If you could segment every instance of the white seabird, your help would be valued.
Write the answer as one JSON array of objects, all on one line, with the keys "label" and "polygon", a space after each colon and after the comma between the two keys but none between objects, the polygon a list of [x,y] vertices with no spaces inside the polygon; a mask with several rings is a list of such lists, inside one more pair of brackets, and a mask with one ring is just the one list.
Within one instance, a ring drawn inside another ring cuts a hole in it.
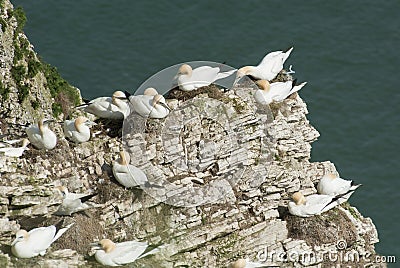
[{"label": "white seabird", "polygon": [[129,107],[127,100],[127,96],[121,91],[115,91],[111,97],[101,97],[94,99],[83,105],[77,106],[78,109],[82,109],[86,112],[93,114],[98,117],[103,118],[115,120],[121,120],[128,116],[130,112]]},{"label": "white seabird", "polygon": [[189,91],[197,89],[201,87],[207,86],[213,83],[217,80],[225,78],[233,74],[237,70],[233,70],[224,72],[220,72],[220,68],[218,67],[203,66],[193,69],[189,64],[183,64],[179,69],[177,74],[174,79],[177,79],[179,88],[184,91]]},{"label": "white seabird", "polygon": [[0,152],[4,153],[5,156],[14,157],[21,157],[23,153],[25,150],[29,150],[27,147],[30,142],[29,140],[25,138],[25,139],[22,140],[22,146],[20,147],[4,147],[0,148]]},{"label": "white seabird", "polygon": [[11,250],[14,255],[19,258],[29,258],[41,255],[41,256],[45,255],[47,249],[54,242],[65,232],[74,224],[71,224],[58,230],[58,232],[54,225],[46,227],[41,227],[33,229],[28,232],[25,230],[19,230],[16,234],[16,239],[12,242],[11,246]]},{"label": "white seabird", "polygon": [[298,80],[284,82],[280,82],[270,83],[266,80],[260,80],[256,82],[261,88],[254,93],[254,97],[257,103],[265,105],[269,104],[273,102],[278,102],[282,101],[295,92],[299,91],[303,87],[308,83],[304,82],[298,85],[294,85]]},{"label": "white seabird", "polygon": [[95,124],[95,123],[91,121],[85,117],[81,116],[80,116],[73,120],[65,120],[64,123],[64,133],[67,138],[76,143],[82,143],[88,141],[90,138],[90,127]]},{"label": "white seabird", "polygon": [[154,96],[159,95],[158,91],[154,88],[152,87],[148,87],[150,88],[146,88],[144,91],[143,95],[152,96]]},{"label": "white seabird", "polygon": [[134,187],[146,184],[148,182],[146,174],[140,169],[134,166],[129,164],[129,155],[123,151],[120,151],[120,157],[118,160],[113,162],[112,168],[113,174],[116,180],[122,185],[127,188]]},{"label": "white seabird", "polygon": [[154,254],[160,250],[156,248],[146,253],[144,253],[148,246],[148,242],[128,241],[119,243],[115,243],[108,239],[103,239],[98,243],[91,244],[96,251],[95,254],[95,258],[100,264],[110,266],[119,266],[130,263],[134,262],[136,260],[144,257],[151,254]]},{"label": "white seabird", "polygon": [[127,92],[124,94],[128,95],[128,98],[132,106],[132,109],[142,117],[155,118],[159,119],[164,118],[170,113],[170,109],[166,103],[165,99],[162,95],[158,94],[154,88],[149,88],[145,90],[144,95],[131,95]]},{"label": "white seabird", "polygon": [[301,193],[299,192],[294,193],[292,196],[293,201],[289,201],[288,207],[290,214],[301,217],[308,217],[321,214],[348,200],[353,191],[349,191],[349,192],[335,196],[316,194],[310,195],[306,197]]},{"label": "white seabird", "polygon": [[101,206],[88,201],[90,199],[98,193],[88,194],[84,194],[70,193],[66,187],[64,186],[59,186],[55,188],[59,191],[58,192],[63,196],[63,201],[56,212],[53,214],[57,215],[66,216],[70,216],[74,213],[88,209]]},{"label": "white seabird", "polygon": [[281,51],[276,51],[268,53],[261,61],[258,66],[245,66],[239,69],[238,68],[236,82],[242,77],[246,75],[250,75],[256,79],[263,80],[271,80],[275,78],[279,72],[283,69],[283,65],[289,56],[293,49],[293,46],[285,52]]},{"label": "white seabird", "polygon": [[49,150],[55,148],[57,142],[57,138],[55,133],[50,129],[49,128],[47,123],[50,121],[39,120],[38,124],[36,125],[32,125],[26,128],[25,130],[28,136],[30,142],[38,149],[47,149]]},{"label": "white seabird", "polygon": [[355,185],[353,181],[343,179],[331,173],[324,175],[319,182],[317,186],[317,189],[318,193],[333,196],[346,193],[350,191],[355,191],[362,184]]}]

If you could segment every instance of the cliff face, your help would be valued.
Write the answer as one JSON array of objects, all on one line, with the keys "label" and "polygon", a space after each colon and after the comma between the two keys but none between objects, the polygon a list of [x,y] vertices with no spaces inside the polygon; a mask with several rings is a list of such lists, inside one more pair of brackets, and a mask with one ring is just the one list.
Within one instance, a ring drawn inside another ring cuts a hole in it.
[{"label": "cliff face", "polygon": [[[160,253],[134,262],[140,267],[225,267],[232,261],[245,256],[272,266],[299,267],[320,264],[327,265],[341,263],[353,266],[374,262],[374,244],[378,242],[377,232],[371,220],[362,216],[355,207],[345,204],[319,216],[305,219],[288,215],[287,204],[292,193],[301,190],[306,194],[316,192],[315,185],[325,172],[337,172],[331,162],[310,162],[311,143],[320,135],[308,122],[306,105],[296,93],[282,103],[271,105],[271,109],[255,105],[250,97],[256,86],[248,80],[225,94],[213,88],[205,89],[188,101],[174,100],[168,101],[175,110],[165,119],[148,120],[144,125],[136,118],[127,119],[122,130],[112,133],[103,131],[84,144],[74,145],[64,139],[60,124],[54,123],[51,127],[57,132],[58,146],[50,151],[39,151],[32,147],[20,158],[0,157],[0,267],[19,267],[24,265],[51,267],[62,265],[92,267],[98,266],[90,255],[89,243],[106,237],[116,241],[145,240],[154,245],[164,245]],[[49,66],[40,61],[22,31],[23,16],[6,0],[1,2],[0,53],[1,57],[0,120],[1,134],[8,135],[7,140],[24,135],[19,125],[34,121],[38,117],[61,119],[64,113],[80,114],[70,109],[79,99],[79,92],[69,85]],[[93,199],[103,207],[65,218],[66,223],[76,223],[50,249],[45,256],[27,260],[18,259],[12,256],[9,246],[19,228],[29,229],[58,222],[61,218],[53,215],[61,201],[61,197],[53,190],[55,185],[66,185],[71,192],[87,192],[92,189],[99,194]],[[132,162],[146,172],[147,176],[155,182],[160,178],[169,183],[162,190],[156,191],[136,189],[128,190],[119,185],[112,176],[111,165],[122,148],[130,152]],[[328,258],[327,251],[333,254],[348,253],[359,256],[359,262],[340,258]],[[299,257],[311,253],[315,258]],[[203,200],[212,200],[205,204],[199,204]],[[117,124],[112,128],[122,128]]]}]

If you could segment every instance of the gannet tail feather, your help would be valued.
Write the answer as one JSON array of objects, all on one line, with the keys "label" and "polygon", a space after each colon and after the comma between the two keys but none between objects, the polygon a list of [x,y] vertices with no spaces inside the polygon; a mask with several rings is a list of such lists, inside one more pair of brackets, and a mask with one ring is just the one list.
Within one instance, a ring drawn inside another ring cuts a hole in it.
[{"label": "gannet tail feather", "polygon": [[334,197],[333,197],[331,201],[323,207],[321,211],[322,211],[327,207],[333,203],[338,201],[341,198],[349,194],[354,192],[355,190],[356,189],[352,190],[354,189],[348,189],[350,190],[342,194],[337,195]]},{"label": "gannet tail feather", "polygon": [[286,60],[290,55],[293,49],[293,47],[290,47],[285,53],[285,55],[283,61],[284,63]]},{"label": "gannet tail feather", "polygon": [[[293,86],[291,92],[290,90],[290,94],[291,94],[298,91],[307,84],[307,82],[303,82],[303,83],[297,85],[296,86],[294,82],[292,85]],[[295,82],[298,80],[296,79],[293,81]]]},{"label": "gannet tail feather", "polygon": [[91,100],[84,98],[82,98],[83,102],[85,103],[89,103]]},{"label": "gannet tail feather", "polygon": [[157,247],[153,249],[152,249],[145,253],[141,255],[137,258],[140,259],[146,257],[146,256],[154,254],[160,251],[160,249],[164,247],[165,246],[160,246],[158,247]]},{"label": "gannet tail feather", "polygon": [[54,237],[51,243],[55,242],[58,238],[59,238],[73,225],[75,224],[73,223],[70,224],[63,228],[59,229],[55,236]]},{"label": "gannet tail feather", "polygon": [[363,185],[361,184],[357,184],[353,181],[351,181],[351,185],[350,190],[355,190],[359,187]]},{"label": "gannet tail feather", "polygon": [[92,194],[91,194],[84,196],[80,198],[81,202],[83,203],[87,201],[98,194],[99,193],[94,193]]},{"label": "gannet tail feather", "polygon": [[92,103],[88,102],[86,102],[83,104],[75,106],[76,109],[82,109],[90,105]]}]

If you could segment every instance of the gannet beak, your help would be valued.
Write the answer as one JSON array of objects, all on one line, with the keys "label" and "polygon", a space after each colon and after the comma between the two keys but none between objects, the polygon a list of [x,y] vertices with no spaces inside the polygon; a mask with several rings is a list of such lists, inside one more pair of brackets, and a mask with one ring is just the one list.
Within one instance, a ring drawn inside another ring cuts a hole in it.
[{"label": "gannet beak", "polygon": [[171,111],[171,109],[167,104],[160,102],[158,103],[168,110]]},{"label": "gannet beak", "polygon": [[99,242],[94,242],[89,244],[92,248],[93,249],[101,249],[101,244],[100,246]]},{"label": "gannet beak", "polygon": [[92,121],[89,120],[85,122],[86,125],[90,127],[93,126],[97,125],[98,124]]},{"label": "gannet beak", "polygon": [[18,241],[17,237],[16,239],[13,239],[15,240],[11,243],[11,247],[15,245]]}]

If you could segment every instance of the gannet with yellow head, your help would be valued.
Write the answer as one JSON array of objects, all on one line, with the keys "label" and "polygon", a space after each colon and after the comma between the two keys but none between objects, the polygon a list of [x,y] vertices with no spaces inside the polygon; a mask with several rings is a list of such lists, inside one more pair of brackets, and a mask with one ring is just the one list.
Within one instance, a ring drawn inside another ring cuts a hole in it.
[{"label": "gannet with yellow head", "polygon": [[220,67],[203,66],[193,69],[189,64],[184,64],[179,67],[177,75],[173,78],[177,80],[179,88],[184,91],[188,91],[195,90],[201,87],[207,86],[213,83],[217,80],[225,78],[233,74],[236,71],[234,70],[224,72],[220,72]]}]

